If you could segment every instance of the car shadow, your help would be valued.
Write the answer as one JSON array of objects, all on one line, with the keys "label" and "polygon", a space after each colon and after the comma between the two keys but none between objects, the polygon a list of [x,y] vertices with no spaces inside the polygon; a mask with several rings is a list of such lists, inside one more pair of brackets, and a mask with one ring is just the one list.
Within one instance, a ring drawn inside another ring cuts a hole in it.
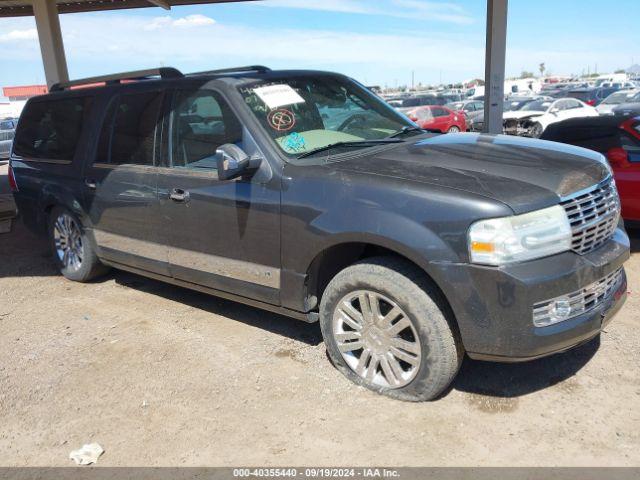
[{"label": "car shadow", "polygon": [[451,388],[459,391],[492,397],[513,398],[529,394],[555,385],[573,376],[593,358],[600,346],[600,336],[582,345],[567,351],[533,361],[518,363],[497,363],[473,360],[467,357],[464,361],[460,371]]},{"label": "car shadow", "polygon": [[102,277],[95,281],[101,281],[112,279],[118,284],[189,306],[213,314],[218,315],[298,341],[311,346],[316,346],[323,342],[319,324],[315,323],[311,324],[258,308],[174,285],[123,271],[111,270],[107,277]]},{"label": "car shadow", "polygon": [[640,228],[635,227],[630,229],[628,226],[627,230],[630,240],[631,248],[630,246],[631,253],[636,253],[640,252]]},{"label": "car shadow", "polygon": [[[478,361],[465,358],[461,369],[451,388],[459,391],[493,397],[513,398],[550,387],[575,375],[595,354],[599,347],[599,338],[566,352],[526,363],[506,364]],[[96,283],[112,280],[121,285],[218,315],[313,346],[319,345],[323,341],[318,323],[310,324],[256,308],[165,283],[122,271],[113,270]],[[16,221],[11,232],[7,234],[0,234],[0,277],[39,276],[60,276],[53,264],[47,242],[29,232],[21,221]],[[631,231],[632,251],[640,251],[640,231]]]}]

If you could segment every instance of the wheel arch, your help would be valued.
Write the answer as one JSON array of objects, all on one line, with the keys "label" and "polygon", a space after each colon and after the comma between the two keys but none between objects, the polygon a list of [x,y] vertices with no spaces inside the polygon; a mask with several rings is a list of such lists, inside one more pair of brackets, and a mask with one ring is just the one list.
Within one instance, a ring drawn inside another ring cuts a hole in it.
[{"label": "wheel arch", "polygon": [[40,203],[38,223],[44,234],[48,227],[49,217],[53,208],[59,206],[67,209],[78,216],[84,227],[90,227],[89,223],[89,217],[81,206],[82,204],[73,192],[68,189],[54,184],[44,186],[40,199]]},{"label": "wheel arch", "polygon": [[319,306],[323,294],[328,284],[335,275],[345,268],[358,262],[370,258],[384,256],[390,256],[398,258],[414,266],[423,273],[425,280],[433,286],[438,294],[446,315],[452,322],[455,329],[459,332],[459,326],[454,311],[446,293],[440,282],[436,280],[436,271],[430,263],[424,258],[402,245],[385,238],[370,239],[365,240],[345,239],[334,243],[326,247],[316,255],[309,265],[306,272],[305,297],[305,304],[310,311]]}]

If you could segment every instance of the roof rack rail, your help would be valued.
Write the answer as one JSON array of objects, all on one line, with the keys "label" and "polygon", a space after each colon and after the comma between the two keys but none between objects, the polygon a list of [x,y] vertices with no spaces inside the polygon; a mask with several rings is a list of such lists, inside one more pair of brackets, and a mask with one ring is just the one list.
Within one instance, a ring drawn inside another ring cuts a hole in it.
[{"label": "roof rack rail", "polygon": [[259,65],[252,65],[250,66],[245,66],[228,68],[212,70],[196,72],[188,73],[187,76],[191,76],[213,74],[235,73],[250,72],[254,71],[263,73],[271,71],[271,69],[265,66]]},{"label": "roof rack rail", "polygon": [[158,76],[163,79],[174,78],[180,78],[185,76],[178,70],[171,67],[161,67],[159,68],[134,71],[84,78],[71,81],[55,83],[49,88],[49,92],[60,91],[71,88],[75,86],[87,85],[99,83],[111,84],[115,84],[119,83],[123,80],[140,80]]}]

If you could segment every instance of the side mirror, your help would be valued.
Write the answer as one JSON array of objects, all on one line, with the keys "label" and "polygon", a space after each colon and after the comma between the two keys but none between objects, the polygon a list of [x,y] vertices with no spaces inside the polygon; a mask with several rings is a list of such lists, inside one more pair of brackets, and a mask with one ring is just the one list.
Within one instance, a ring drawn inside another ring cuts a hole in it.
[{"label": "side mirror", "polygon": [[216,151],[216,157],[218,180],[230,180],[250,173],[256,170],[260,166],[261,159],[249,157],[241,148],[233,144],[223,144]]}]

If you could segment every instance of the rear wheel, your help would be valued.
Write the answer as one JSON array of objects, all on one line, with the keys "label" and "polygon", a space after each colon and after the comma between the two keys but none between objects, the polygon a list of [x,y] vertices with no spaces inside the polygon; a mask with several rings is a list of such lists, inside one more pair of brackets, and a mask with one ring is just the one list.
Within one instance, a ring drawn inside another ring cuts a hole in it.
[{"label": "rear wheel", "polygon": [[407,401],[421,401],[434,399],[451,383],[459,368],[462,356],[462,349],[445,315],[445,307],[438,291],[414,265],[394,257],[376,257],[353,265],[340,272],[328,285],[323,295],[320,308],[321,327],[329,355],[336,367],[349,379],[376,392]]},{"label": "rear wheel", "polygon": [[97,258],[94,246],[88,237],[78,217],[67,209],[60,207],[55,207],[51,212],[49,220],[49,235],[52,247],[54,261],[62,274],[68,279],[81,282],[86,282],[106,272],[108,268],[101,264]]},{"label": "rear wheel", "polygon": [[452,125],[447,131],[447,133],[456,133],[460,132],[460,128],[458,126]]}]

